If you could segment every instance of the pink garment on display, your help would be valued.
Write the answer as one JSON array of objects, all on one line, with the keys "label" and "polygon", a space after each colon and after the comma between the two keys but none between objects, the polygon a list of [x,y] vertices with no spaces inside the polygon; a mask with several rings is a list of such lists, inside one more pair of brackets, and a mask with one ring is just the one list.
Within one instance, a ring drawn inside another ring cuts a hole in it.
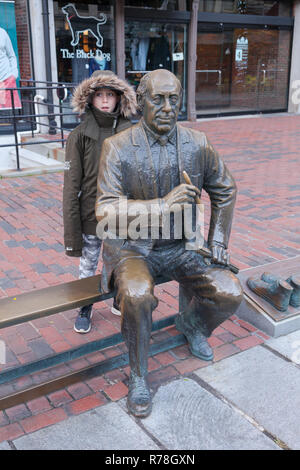
[{"label": "pink garment on display", "polygon": [[[12,95],[10,90],[7,90],[7,88],[16,88],[16,80],[15,78],[12,74],[11,76],[4,80],[5,81],[0,82],[0,109],[2,108],[7,109],[11,109],[13,108],[12,103]],[[22,108],[21,103],[19,95],[18,90],[14,90],[13,93],[14,107],[17,108]]]}]

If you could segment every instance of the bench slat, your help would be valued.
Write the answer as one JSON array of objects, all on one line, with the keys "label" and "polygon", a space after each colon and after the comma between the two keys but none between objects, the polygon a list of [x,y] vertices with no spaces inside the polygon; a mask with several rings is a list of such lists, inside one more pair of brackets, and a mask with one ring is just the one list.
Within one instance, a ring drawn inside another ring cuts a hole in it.
[{"label": "bench slat", "polygon": [[16,296],[0,299],[0,328],[15,325],[27,321],[79,307],[97,302],[112,297],[112,294],[101,295],[99,292],[100,274],[92,277],[73,281],[66,283],[24,293]]}]

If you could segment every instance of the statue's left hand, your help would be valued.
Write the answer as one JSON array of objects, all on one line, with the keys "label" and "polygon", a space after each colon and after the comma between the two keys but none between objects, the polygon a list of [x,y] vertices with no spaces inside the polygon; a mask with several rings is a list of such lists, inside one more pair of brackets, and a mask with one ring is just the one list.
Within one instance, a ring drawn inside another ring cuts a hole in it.
[{"label": "statue's left hand", "polygon": [[219,264],[228,265],[230,261],[230,256],[227,250],[227,249],[220,245],[216,244],[212,244],[211,243],[210,248],[212,255],[211,261],[214,263]]}]

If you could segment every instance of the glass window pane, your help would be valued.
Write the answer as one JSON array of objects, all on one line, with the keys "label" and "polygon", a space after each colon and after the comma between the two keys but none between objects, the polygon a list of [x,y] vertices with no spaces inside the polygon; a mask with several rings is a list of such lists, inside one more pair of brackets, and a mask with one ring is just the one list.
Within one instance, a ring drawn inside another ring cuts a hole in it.
[{"label": "glass window pane", "polygon": [[288,1],[284,2],[285,1],[275,2],[272,0],[265,0],[264,3],[264,15],[273,16],[292,16],[292,2]]},{"label": "glass window pane", "polygon": [[150,0],[152,1],[146,0],[125,0],[125,7],[156,9],[164,10],[177,11],[175,10],[183,11],[190,10],[191,4],[191,0]]},{"label": "glass window pane", "polygon": [[184,92],[182,110],[183,116],[186,112],[186,75],[187,33],[187,25],[183,24],[173,24],[151,23],[136,21],[125,21],[125,41],[126,63],[126,78],[136,89],[142,76],[149,71],[161,68],[167,69],[173,72],[181,82]]},{"label": "glass window pane", "polygon": [[69,4],[65,1],[53,1],[54,7],[54,12],[56,39],[56,45],[58,68],[58,81],[78,83],[89,76],[96,70],[103,69],[108,69],[115,70],[115,49],[114,26],[114,0],[107,0],[95,3],[75,2]]},{"label": "glass window pane", "polygon": [[281,16],[291,16],[292,12],[291,13],[292,0],[199,0],[199,12],[229,13],[258,15]]},{"label": "glass window pane", "polygon": [[233,74],[231,95],[231,102],[232,106],[245,106],[250,109],[265,110],[284,109],[287,105],[288,74],[289,68],[290,31],[250,29],[249,30],[239,29],[235,29],[233,39],[235,45],[235,49],[239,48],[238,41],[245,37],[248,41],[248,51],[245,50],[242,63],[235,61],[233,69]]},{"label": "glass window pane", "polygon": [[197,47],[196,98],[196,107],[198,114],[215,114],[231,112],[240,112],[278,110],[284,110],[287,106],[287,98],[291,32],[286,30],[270,29],[253,29],[226,27],[221,31],[218,26],[199,24]]}]

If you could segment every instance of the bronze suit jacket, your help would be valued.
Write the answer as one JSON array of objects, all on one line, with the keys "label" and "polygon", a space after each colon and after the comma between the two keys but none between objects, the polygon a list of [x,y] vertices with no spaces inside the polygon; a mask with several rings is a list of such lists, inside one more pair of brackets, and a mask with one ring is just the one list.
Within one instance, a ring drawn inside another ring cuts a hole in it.
[{"label": "bronze suit jacket", "polygon": [[[155,170],[152,161],[150,147],[142,124],[140,122],[130,128],[121,132],[114,136],[106,139],[103,144],[100,161],[97,188],[98,194],[96,204],[96,217],[99,222],[105,214],[105,207],[109,204],[118,205],[120,198],[127,198],[128,208],[131,203],[138,201],[148,201],[161,207],[156,184]],[[183,169],[187,172],[193,184],[201,190],[203,189],[208,193],[211,203],[211,214],[208,238],[208,244],[214,241],[220,243],[227,247],[230,234],[236,195],[236,185],[229,171],[221,158],[208,141],[204,133],[177,124],[177,147],[180,182],[185,183],[182,174]],[[103,266],[101,287],[103,292],[109,292],[111,276],[114,268],[120,260],[121,253],[125,240],[119,239],[115,240],[105,239],[103,245]],[[137,253],[146,257],[152,247],[152,240],[138,240],[130,244],[135,246]]]}]

